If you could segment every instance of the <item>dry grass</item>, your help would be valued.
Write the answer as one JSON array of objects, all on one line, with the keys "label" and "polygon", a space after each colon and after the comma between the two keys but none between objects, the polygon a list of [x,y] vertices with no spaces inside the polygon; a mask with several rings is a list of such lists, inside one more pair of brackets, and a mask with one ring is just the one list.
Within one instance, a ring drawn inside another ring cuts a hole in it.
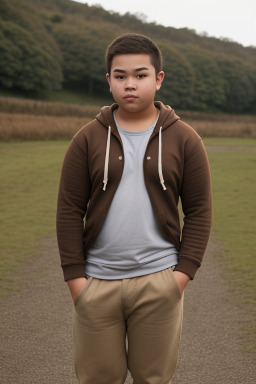
[{"label": "dry grass", "polygon": [[57,116],[62,117],[66,116],[71,117],[87,117],[92,119],[99,111],[99,106],[87,106],[71,104],[64,103],[58,102],[49,102],[33,100],[25,99],[14,98],[4,97],[0,97],[0,112],[12,114],[25,114],[38,115]]},{"label": "dry grass", "polygon": [[210,113],[195,111],[191,111],[187,110],[189,111],[176,111],[176,112],[182,119],[196,121],[194,120],[207,121],[220,121],[225,122],[236,121],[240,122],[244,121],[248,122],[252,122],[256,123],[256,116],[254,115],[234,114],[214,113]]},{"label": "dry grass", "polygon": [[[0,97],[0,141],[19,140],[46,140],[69,139],[83,126],[95,117],[99,112],[100,106],[84,106],[55,102],[48,102]],[[181,118],[189,124],[203,137],[227,137],[250,138],[256,138],[256,116],[216,114],[210,114],[198,112],[182,111],[176,112]]]},{"label": "dry grass", "polygon": [[187,123],[191,125],[197,131],[200,136],[205,137],[226,137],[249,138],[256,138],[256,118],[254,118],[254,121],[241,120],[241,121],[234,120],[226,121],[213,121],[187,120]]},{"label": "dry grass", "polygon": [[83,106],[57,102],[48,102],[14,98],[0,97],[0,141],[19,140],[46,140],[69,139],[83,126],[90,121],[99,113],[100,106]]},{"label": "dry grass", "polygon": [[249,138],[256,138],[256,116],[250,115],[241,115],[221,114],[205,113],[201,112],[185,111],[178,111],[178,115],[198,132],[200,136],[205,137],[226,137]]},{"label": "dry grass", "polygon": [[69,139],[84,125],[91,120],[90,118],[74,117],[39,116],[22,114],[12,114],[0,113],[0,141],[19,140],[46,140]]}]

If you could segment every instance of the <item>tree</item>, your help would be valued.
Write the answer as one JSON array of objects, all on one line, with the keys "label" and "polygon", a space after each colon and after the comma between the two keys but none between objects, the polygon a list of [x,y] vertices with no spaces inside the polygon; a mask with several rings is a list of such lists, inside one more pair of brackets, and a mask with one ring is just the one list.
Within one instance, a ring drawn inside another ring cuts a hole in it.
[{"label": "tree", "polygon": [[26,91],[33,91],[37,92],[47,90],[58,89],[61,85],[62,77],[60,63],[43,50],[42,48],[29,32],[11,22],[6,22],[2,21],[0,24],[0,83],[7,88],[15,88]]},{"label": "tree", "polygon": [[252,74],[252,70],[247,64],[235,59],[227,57],[218,57],[217,61],[222,73],[222,77],[224,78],[225,82],[225,87],[226,101],[223,107],[224,111],[229,112],[234,112],[238,113],[246,111],[250,107],[252,102],[255,97],[255,81],[254,83],[250,80],[253,78]]},{"label": "tree", "polygon": [[205,110],[222,109],[226,99],[225,88],[225,82],[223,78],[221,70],[216,62],[216,58],[211,54],[201,50],[193,48],[186,48],[186,46],[183,50],[184,55],[186,56],[192,66],[195,78],[194,81],[194,88],[192,106],[194,109],[201,110]]},{"label": "tree", "polygon": [[159,93],[160,98],[166,103],[175,106],[175,108],[186,109],[191,104],[192,94],[193,96],[194,77],[192,68],[186,57],[182,54],[176,49],[167,45],[159,44],[159,48],[161,49],[163,57],[163,67],[165,74],[165,78],[161,89]]},{"label": "tree", "polygon": [[253,95],[250,101],[245,109],[246,112],[256,112],[256,68],[252,67],[251,67],[249,72],[248,70],[249,83],[250,81],[251,86],[253,89]]},{"label": "tree", "polygon": [[114,12],[109,12],[98,6],[90,6],[69,0],[0,0],[0,85],[10,88],[17,87],[22,90],[51,90],[61,86],[62,72],[64,80],[63,85],[67,87],[85,90],[90,94],[107,96],[109,92],[105,78],[105,66],[104,61],[106,46],[117,36],[131,31],[147,35],[160,44],[164,59],[164,69],[166,76],[159,97],[176,108],[189,108],[244,112],[256,111],[256,48],[250,47],[246,48],[237,43],[199,35],[194,31],[186,28],[180,29],[147,23],[143,16],[127,14],[122,16]]},{"label": "tree", "polygon": [[91,28],[78,29],[76,26],[63,27],[59,24],[54,30],[54,35],[62,52],[63,60],[64,86],[84,90],[90,94],[96,94],[100,93],[107,94],[108,90],[105,74],[105,52],[109,41],[107,36],[104,36],[104,29],[102,30],[96,31]]}]

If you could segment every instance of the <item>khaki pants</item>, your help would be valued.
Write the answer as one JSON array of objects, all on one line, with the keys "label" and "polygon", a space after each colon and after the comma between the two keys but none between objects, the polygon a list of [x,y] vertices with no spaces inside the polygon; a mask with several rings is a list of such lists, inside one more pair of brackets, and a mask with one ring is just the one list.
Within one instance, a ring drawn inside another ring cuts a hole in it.
[{"label": "khaki pants", "polygon": [[[105,280],[89,277],[87,283],[75,302],[73,316],[73,332],[75,369],[79,384],[124,384],[128,368],[133,378],[134,384],[168,384],[173,376],[177,361],[182,322],[183,300],[171,268],[159,272],[135,278],[119,280]],[[126,336],[128,343],[128,348],[126,348]]]}]

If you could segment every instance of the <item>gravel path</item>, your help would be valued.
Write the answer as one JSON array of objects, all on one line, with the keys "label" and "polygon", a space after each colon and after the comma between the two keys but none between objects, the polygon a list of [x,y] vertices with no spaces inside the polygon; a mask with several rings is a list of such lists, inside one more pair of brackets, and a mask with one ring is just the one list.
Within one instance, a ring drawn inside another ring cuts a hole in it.
[{"label": "gravel path", "polygon": [[[72,304],[68,290],[63,281],[55,237],[52,237],[45,242],[40,251],[27,265],[27,269],[22,270],[19,275],[19,281],[28,280],[27,284],[21,286],[21,291],[4,301],[0,302],[1,318],[0,328],[1,332],[0,355],[0,384],[77,384],[73,370],[72,351],[71,320]],[[247,384],[256,382],[256,367],[255,360],[241,349],[238,331],[245,320],[241,308],[236,306],[235,302],[229,293],[227,285],[221,274],[221,268],[215,256],[217,249],[215,242],[211,238],[202,268],[197,274],[195,281],[191,282],[186,290],[183,332],[178,366],[172,384]],[[131,377],[127,377],[126,384],[132,383]]]}]

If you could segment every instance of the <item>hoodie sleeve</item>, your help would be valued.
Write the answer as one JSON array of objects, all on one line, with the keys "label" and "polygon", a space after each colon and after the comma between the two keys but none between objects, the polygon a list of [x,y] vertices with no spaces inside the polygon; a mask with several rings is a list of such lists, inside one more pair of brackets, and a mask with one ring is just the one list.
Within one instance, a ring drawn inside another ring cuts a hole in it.
[{"label": "hoodie sleeve", "polygon": [[186,273],[193,279],[196,272],[200,266],[206,249],[210,233],[212,218],[212,204],[211,181],[209,165],[207,155],[201,139],[192,150],[188,149],[185,153],[189,153],[185,156],[183,180],[181,191],[181,199],[184,216],[184,223],[182,232],[181,245],[179,256],[179,261],[176,270]]},{"label": "hoodie sleeve", "polygon": [[84,222],[87,206],[90,196],[91,184],[88,169],[86,149],[81,149],[73,138],[66,153],[63,164],[60,181],[57,208],[57,218],[56,222],[58,243],[62,267],[65,281],[71,279],[85,276],[85,265],[83,243]]}]

